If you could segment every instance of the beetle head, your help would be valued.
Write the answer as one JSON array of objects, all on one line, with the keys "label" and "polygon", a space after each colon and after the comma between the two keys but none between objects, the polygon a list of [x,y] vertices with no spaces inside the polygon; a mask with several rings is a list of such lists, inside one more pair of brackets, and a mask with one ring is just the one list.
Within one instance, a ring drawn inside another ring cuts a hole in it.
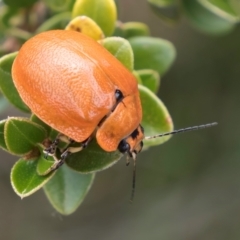
[{"label": "beetle head", "polygon": [[118,146],[118,150],[122,153],[126,153],[132,158],[135,160],[136,159],[136,155],[142,150],[143,144],[144,134],[144,130],[142,126],[140,124],[128,137],[122,140],[121,141]]}]

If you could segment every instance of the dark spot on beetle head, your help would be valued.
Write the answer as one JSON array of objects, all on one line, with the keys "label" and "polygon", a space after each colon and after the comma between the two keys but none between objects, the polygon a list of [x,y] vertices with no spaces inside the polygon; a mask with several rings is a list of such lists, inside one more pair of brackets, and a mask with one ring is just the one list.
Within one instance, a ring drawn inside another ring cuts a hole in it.
[{"label": "dark spot on beetle head", "polygon": [[115,97],[118,104],[120,102],[120,100],[121,102],[124,97],[121,91],[117,89],[116,89],[115,93]]},{"label": "dark spot on beetle head", "polygon": [[136,139],[139,134],[138,128],[136,129],[132,132],[131,137],[134,139]]}]

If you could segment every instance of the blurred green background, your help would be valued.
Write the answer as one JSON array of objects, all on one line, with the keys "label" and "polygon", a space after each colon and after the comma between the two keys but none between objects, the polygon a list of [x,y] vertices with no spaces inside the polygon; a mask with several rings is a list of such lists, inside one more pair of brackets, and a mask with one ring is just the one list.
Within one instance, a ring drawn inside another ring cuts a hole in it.
[{"label": "blurred green background", "polygon": [[[9,179],[10,170],[16,158],[1,151],[0,172],[0,239],[17,239],[32,240],[49,239],[53,240],[70,239],[102,239],[106,240],[131,239],[191,240],[222,239],[236,240],[240,239],[240,143],[239,139],[240,133],[239,127],[240,117],[239,107],[240,97],[239,93],[240,85],[240,30],[239,26],[231,33],[225,36],[217,37],[205,35],[197,31],[184,19],[177,26],[167,26],[152,13],[145,0],[121,0],[119,5],[120,9],[119,17],[123,22],[130,21],[140,21],[149,25],[152,35],[170,40],[175,46],[177,50],[177,58],[172,68],[162,79],[159,96],[166,105],[173,119],[176,129],[216,121],[220,124],[216,127],[194,132],[176,135],[167,143],[144,152],[139,155],[137,163],[137,182],[135,198],[133,204],[129,203],[132,179],[132,165],[126,168],[124,158],[114,166],[97,174],[94,184],[84,202],[74,214],[66,217],[60,215],[52,208],[41,190],[30,197],[22,200],[13,192]],[[14,115],[23,115],[12,107],[1,115],[1,119]]]}]

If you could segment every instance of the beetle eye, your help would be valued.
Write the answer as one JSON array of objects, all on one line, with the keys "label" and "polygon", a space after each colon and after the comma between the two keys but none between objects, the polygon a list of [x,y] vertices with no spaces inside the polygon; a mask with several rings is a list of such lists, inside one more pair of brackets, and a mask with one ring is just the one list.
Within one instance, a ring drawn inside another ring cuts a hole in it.
[{"label": "beetle eye", "polygon": [[129,152],[130,148],[130,145],[124,140],[123,140],[119,143],[118,148],[118,150],[122,153],[124,153]]},{"label": "beetle eye", "polygon": [[117,89],[115,92],[115,95],[117,102],[121,101],[123,99],[123,95],[121,91]]}]

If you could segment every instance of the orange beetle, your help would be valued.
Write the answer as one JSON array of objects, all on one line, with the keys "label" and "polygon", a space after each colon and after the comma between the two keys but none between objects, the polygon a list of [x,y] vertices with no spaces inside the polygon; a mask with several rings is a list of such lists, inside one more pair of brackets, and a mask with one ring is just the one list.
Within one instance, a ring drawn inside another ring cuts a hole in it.
[{"label": "orange beetle", "polygon": [[[78,32],[62,30],[53,30],[36,35],[25,43],[20,50],[13,64],[12,73],[14,83],[22,99],[35,115],[50,126],[74,141],[86,144],[93,134],[96,134],[96,139],[101,148],[109,152],[119,149],[121,152],[126,153],[131,157],[135,158],[136,154],[141,151],[143,145],[142,140],[144,138],[143,129],[140,125],[142,117],[142,109],[136,79],[120,62],[98,43],[90,38]],[[48,154],[55,152],[55,146],[47,150]]]},{"label": "orange beetle", "polygon": [[[80,148],[68,148],[61,154],[61,159],[57,159],[51,170],[57,169],[71,152],[79,151],[86,146],[91,139],[95,134],[98,143],[104,150],[110,152],[118,149],[121,153],[126,153],[135,160],[137,155],[142,149],[144,136],[143,129],[140,124],[142,117],[142,111],[136,79],[121,63],[98,43],[90,38],[78,32],[62,30],[53,30],[36,35],[25,43],[20,50],[13,64],[12,73],[14,83],[22,99],[36,116],[53,128],[59,131],[60,134],[50,147],[45,150],[46,155],[54,155],[60,138],[69,142],[74,141],[82,143]],[[149,139],[213,126],[218,123],[209,124],[192,127],[158,135],[147,137],[144,139]],[[132,195],[131,199],[133,199],[135,184],[135,161],[134,162],[134,167]]]}]

